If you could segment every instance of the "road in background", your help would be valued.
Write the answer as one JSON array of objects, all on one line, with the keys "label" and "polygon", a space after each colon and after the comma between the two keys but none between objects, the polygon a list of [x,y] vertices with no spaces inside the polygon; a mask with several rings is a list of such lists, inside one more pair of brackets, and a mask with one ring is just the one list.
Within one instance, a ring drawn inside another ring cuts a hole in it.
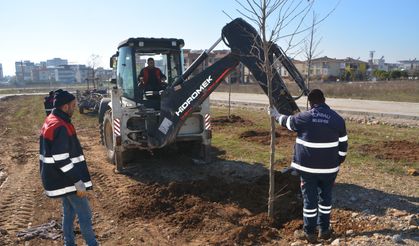
[{"label": "road in background", "polygon": [[[326,103],[333,109],[339,112],[344,113],[366,115],[370,115],[388,117],[410,119],[415,120],[419,120],[419,103],[384,101],[363,100],[357,99],[348,99],[326,98]],[[263,94],[237,93],[231,93],[231,102],[236,105],[245,105],[264,106],[268,105],[268,97]],[[213,92],[210,97],[211,101],[221,103],[228,103],[228,93],[224,92]],[[297,100],[297,104],[301,109],[305,109],[307,100],[305,96]]]}]

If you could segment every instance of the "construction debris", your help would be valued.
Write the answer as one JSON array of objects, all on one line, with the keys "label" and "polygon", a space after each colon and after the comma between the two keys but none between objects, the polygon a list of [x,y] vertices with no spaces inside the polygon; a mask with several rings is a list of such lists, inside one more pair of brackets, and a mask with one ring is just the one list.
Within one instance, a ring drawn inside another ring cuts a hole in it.
[{"label": "construction debris", "polygon": [[42,224],[38,226],[26,229],[17,233],[16,236],[20,238],[22,238],[22,240],[27,241],[37,237],[44,239],[49,239],[56,240],[60,238],[62,233],[62,225],[54,220],[52,220],[48,223]]}]

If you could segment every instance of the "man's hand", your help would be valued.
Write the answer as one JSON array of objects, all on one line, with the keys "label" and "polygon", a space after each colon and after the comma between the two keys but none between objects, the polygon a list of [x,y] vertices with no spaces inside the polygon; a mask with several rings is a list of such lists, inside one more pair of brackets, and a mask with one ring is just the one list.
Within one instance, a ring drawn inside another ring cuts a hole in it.
[{"label": "man's hand", "polygon": [[74,184],[76,189],[76,192],[77,196],[81,197],[85,197],[87,194],[86,188],[84,182],[81,180],[80,180]]},{"label": "man's hand", "polygon": [[267,112],[268,110],[268,115],[269,115],[275,118],[275,119],[279,118],[280,114],[279,113],[276,109],[275,107],[268,107]]},{"label": "man's hand", "polygon": [[76,191],[76,195],[80,197],[86,197],[87,195],[87,191]]}]

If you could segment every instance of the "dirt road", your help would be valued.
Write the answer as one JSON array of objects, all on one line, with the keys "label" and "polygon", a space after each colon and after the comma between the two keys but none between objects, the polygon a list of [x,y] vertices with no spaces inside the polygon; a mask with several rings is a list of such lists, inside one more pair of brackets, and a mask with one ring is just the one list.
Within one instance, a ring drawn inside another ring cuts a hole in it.
[{"label": "dirt road", "polygon": [[[396,118],[402,118],[415,120],[419,120],[419,103],[395,102],[352,99],[348,99],[326,98],[327,104],[337,111],[345,113],[362,114],[378,116],[386,116]],[[249,104],[264,105],[268,105],[268,99],[266,95],[262,94],[232,93],[231,96],[231,102],[242,105]],[[210,95],[211,101],[228,102],[228,93],[224,92],[215,92]],[[304,108],[306,105],[306,97],[303,97],[296,101],[298,106]]]},{"label": "dirt road", "polygon": [[[268,191],[268,179],[266,167],[256,164],[216,159],[220,149],[213,148],[213,154],[216,161],[208,165],[200,165],[193,162],[187,153],[179,155],[169,150],[157,152],[152,156],[147,152],[139,153],[133,162],[134,166],[127,175],[116,175],[113,171],[114,167],[107,162],[105,152],[99,141],[96,120],[84,114],[74,121],[91,172],[94,190],[89,196],[94,214],[94,228],[102,245],[291,245],[304,245],[304,241],[294,240],[293,231],[302,227],[301,200],[298,177],[286,173],[276,172],[276,188],[283,194],[276,204],[277,211],[274,222],[268,219],[265,211]],[[62,239],[52,240],[37,236],[25,242],[22,238],[17,237],[15,233],[52,221],[61,221],[60,200],[46,198],[42,191],[38,168],[38,133],[43,117],[40,98],[10,98],[0,102],[0,199],[0,245],[51,245],[62,244]],[[360,180],[351,176],[352,167],[343,167],[336,189],[336,205],[331,216],[336,237],[323,243],[327,245],[337,241],[353,245],[394,245],[398,238],[408,245],[416,245],[419,239],[417,223],[418,211],[418,182],[417,177],[399,177],[371,172],[379,182],[371,184],[368,177]],[[80,233],[76,229],[78,245],[83,245]],[[362,167],[356,172],[369,173],[368,167]],[[289,145],[294,136],[286,135]]]}]

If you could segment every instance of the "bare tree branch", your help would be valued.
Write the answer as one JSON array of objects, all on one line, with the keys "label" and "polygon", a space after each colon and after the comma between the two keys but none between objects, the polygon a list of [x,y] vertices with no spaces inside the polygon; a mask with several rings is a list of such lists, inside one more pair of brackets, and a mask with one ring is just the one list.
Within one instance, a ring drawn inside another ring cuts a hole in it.
[{"label": "bare tree branch", "polygon": [[[289,38],[287,50],[293,47],[294,43],[300,44],[304,42],[304,39],[294,42],[298,34],[302,33],[310,29],[308,28],[302,28],[308,15],[313,8],[314,0],[301,0],[297,1],[293,0],[248,0],[240,2],[236,1],[242,9],[237,9],[237,12],[255,24],[259,30],[259,37],[254,40],[255,48],[250,50],[250,54],[244,54],[253,57],[257,60],[256,65],[261,69],[266,77],[266,83],[258,81],[267,93],[269,100],[269,106],[272,107],[273,103],[272,94],[279,89],[287,90],[287,88],[275,82],[275,89],[272,81],[280,75],[278,70],[284,59],[288,59],[287,55],[280,53],[279,58],[277,53],[272,52],[272,47],[279,39]],[[270,116],[270,131],[271,135],[269,167],[269,181],[268,215],[273,219],[274,213],[274,201],[285,194],[280,193],[283,189],[279,192],[275,192],[275,134],[275,119]],[[281,35],[285,28],[290,28],[293,24],[293,31],[289,34]],[[316,25],[327,18],[336,7],[319,21],[314,23]],[[272,21],[271,18],[274,16],[277,18]],[[314,42],[313,47],[319,43]]]},{"label": "bare tree branch", "polygon": [[[315,23],[315,26],[317,26],[325,20],[335,11],[339,4],[340,4],[341,0],[338,1],[338,2],[331,11],[330,11],[321,19]],[[297,32],[292,33],[282,36],[277,37],[280,39],[285,37],[289,37],[290,36],[295,35],[308,31],[311,27],[311,26]]]}]

